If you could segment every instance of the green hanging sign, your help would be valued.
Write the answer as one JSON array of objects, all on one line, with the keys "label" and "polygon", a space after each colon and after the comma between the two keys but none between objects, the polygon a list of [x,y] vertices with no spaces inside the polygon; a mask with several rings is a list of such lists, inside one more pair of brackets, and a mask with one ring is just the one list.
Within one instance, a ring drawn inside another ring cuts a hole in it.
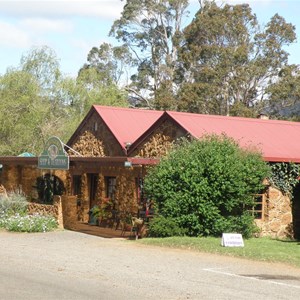
[{"label": "green hanging sign", "polygon": [[41,169],[51,169],[56,170],[54,169],[68,170],[69,168],[69,157],[65,150],[64,149],[63,144],[59,138],[55,137],[50,137],[52,138],[49,138],[45,145],[44,151],[42,153],[38,158],[38,168]]}]

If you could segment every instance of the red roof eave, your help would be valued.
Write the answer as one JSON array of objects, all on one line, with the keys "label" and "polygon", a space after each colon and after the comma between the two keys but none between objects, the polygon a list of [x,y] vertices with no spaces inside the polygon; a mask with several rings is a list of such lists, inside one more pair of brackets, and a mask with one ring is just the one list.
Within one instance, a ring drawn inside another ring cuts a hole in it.
[{"label": "red roof eave", "polygon": [[300,158],[291,158],[275,157],[263,157],[263,160],[267,162],[277,162],[294,163],[300,163]]},{"label": "red roof eave", "polygon": [[144,158],[140,157],[142,158],[136,157],[129,157],[126,159],[134,165],[155,165],[159,163],[160,159],[154,158]]}]

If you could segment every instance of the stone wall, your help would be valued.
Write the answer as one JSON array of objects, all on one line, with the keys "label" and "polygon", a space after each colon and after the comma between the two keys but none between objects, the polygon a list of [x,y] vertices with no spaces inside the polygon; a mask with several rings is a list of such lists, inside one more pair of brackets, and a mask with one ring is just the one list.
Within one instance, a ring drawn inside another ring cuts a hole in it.
[{"label": "stone wall", "polygon": [[290,198],[286,195],[283,195],[281,191],[273,187],[269,187],[267,200],[264,212],[263,220],[256,220],[256,223],[261,230],[261,236],[268,236],[276,238],[293,237],[293,223],[292,225],[293,218]]},{"label": "stone wall", "polygon": [[37,214],[45,216],[52,216],[57,220],[59,228],[63,228],[64,223],[63,220],[62,202],[60,196],[54,196],[54,204],[52,205],[46,205],[37,203],[33,203],[33,202],[28,204],[28,213],[31,214]]},{"label": "stone wall", "polygon": [[[18,190],[23,192],[27,196],[28,200],[37,200],[37,191],[35,187],[37,178],[43,175],[43,174],[50,173],[50,170],[45,171],[39,169],[35,166],[26,166],[4,165],[1,177],[0,183],[6,188],[7,192],[14,191]],[[67,182],[67,172],[59,170],[54,170],[56,171],[52,171],[52,174],[58,177],[63,181],[66,186]]]},{"label": "stone wall", "polygon": [[78,209],[77,196],[69,196],[65,195],[61,197],[62,206],[63,224],[64,228],[72,229],[74,226],[78,221]]},{"label": "stone wall", "polygon": [[[101,204],[102,200],[107,197],[106,192],[106,177],[116,177],[115,209],[118,211],[127,212],[132,214],[136,214],[138,210],[138,198],[137,191],[136,180],[141,174],[141,167],[133,167],[129,168],[119,167],[100,167],[96,170],[85,170],[85,172],[91,172],[81,174],[81,195],[76,195],[78,200],[80,200],[80,207],[78,207],[78,221],[82,222],[87,223],[89,219],[89,210],[95,205]],[[94,201],[90,201],[89,197],[90,195],[89,186],[89,182],[88,178],[89,174],[98,174],[98,179],[96,192],[96,196]]]}]

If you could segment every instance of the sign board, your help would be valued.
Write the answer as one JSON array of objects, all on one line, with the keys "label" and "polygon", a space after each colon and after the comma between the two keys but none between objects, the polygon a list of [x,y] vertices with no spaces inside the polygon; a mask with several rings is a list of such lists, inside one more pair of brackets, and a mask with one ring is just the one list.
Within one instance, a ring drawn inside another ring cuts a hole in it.
[{"label": "sign board", "polygon": [[125,167],[132,167],[132,162],[129,161],[125,161],[124,164]]},{"label": "sign board", "polygon": [[244,247],[244,244],[243,239],[241,234],[229,233],[224,233],[223,232],[222,237],[221,245],[225,247]]},{"label": "sign board", "polygon": [[43,169],[55,169],[68,170],[69,168],[69,157],[65,151],[63,145],[63,144],[59,138],[55,137],[50,137],[52,138],[49,138],[45,145],[44,151],[42,153],[38,158],[38,168]]}]

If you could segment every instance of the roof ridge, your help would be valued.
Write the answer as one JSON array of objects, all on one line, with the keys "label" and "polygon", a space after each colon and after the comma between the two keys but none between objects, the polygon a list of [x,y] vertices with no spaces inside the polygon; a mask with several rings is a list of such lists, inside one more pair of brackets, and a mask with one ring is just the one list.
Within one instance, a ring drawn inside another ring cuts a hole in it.
[{"label": "roof ridge", "polygon": [[115,110],[133,111],[148,112],[157,112],[164,113],[164,111],[160,110],[143,109],[137,108],[124,107],[112,106],[95,105],[92,105],[96,108],[99,108]]},{"label": "roof ridge", "polygon": [[209,118],[222,119],[226,119],[230,120],[247,122],[264,123],[270,123],[277,124],[279,123],[283,125],[293,125],[300,126],[300,122],[281,120],[267,119],[267,120],[255,118],[251,118],[234,116],[213,115],[207,114],[203,114],[184,112],[170,111],[166,111],[166,113],[170,116],[172,116],[172,114],[187,115],[199,117]]}]

